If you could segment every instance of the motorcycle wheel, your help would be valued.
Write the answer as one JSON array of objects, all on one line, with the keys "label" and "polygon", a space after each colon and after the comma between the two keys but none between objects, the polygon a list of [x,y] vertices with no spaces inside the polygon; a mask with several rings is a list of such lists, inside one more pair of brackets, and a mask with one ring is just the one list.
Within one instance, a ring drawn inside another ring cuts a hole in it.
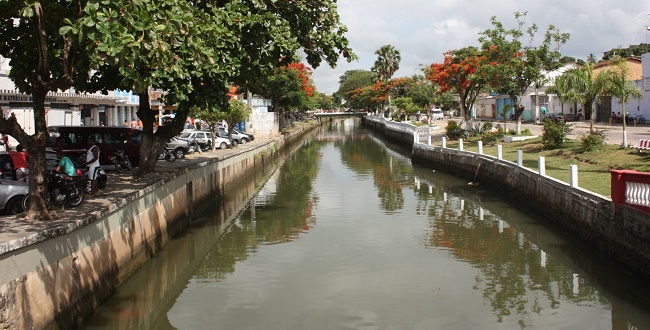
[{"label": "motorcycle wheel", "polygon": [[128,157],[124,160],[124,164],[126,168],[126,169],[131,170],[132,168],[132,164],[129,158]]},{"label": "motorcycle wheel", "polygon": [[76,186],[68,197],[67,203],[72,207],[74,207],[78,206],[83,202],[84,198],[84,193],[82,189]]},{"label": "motorcycle wheel", "polygon": [[123,169],[121,165],[118,161],[115,161],[114,165],[116,170],[118,173],[122,173],[123,171]]},{"label": "motorcycle wheel", "polygon": [[171,152],[167,152],[165,155],[165,159],[169,162],[174,162],[176,159],[175,155]]}]

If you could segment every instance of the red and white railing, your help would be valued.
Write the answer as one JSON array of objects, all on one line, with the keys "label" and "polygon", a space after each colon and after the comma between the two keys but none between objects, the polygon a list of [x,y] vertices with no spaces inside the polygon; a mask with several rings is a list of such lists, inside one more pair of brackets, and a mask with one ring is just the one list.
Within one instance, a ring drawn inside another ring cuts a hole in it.
[{"label": "red and white railing", "polygon": [[610,170],[611,176],[611,198],[615,205],[616,211],[618,211],[620,205],[625,204],[646,212],[650,212],[650,173],[646,172],[639,172],[632,170]]}]

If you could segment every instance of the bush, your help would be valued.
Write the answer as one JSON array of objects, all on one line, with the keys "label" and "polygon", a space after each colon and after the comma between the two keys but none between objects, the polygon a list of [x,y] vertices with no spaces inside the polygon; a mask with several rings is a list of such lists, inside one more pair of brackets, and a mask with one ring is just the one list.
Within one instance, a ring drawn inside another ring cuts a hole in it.
[{"label": "bush", "polygon": [[455,140],[465,136],[469,134],[463,130],[460,123],[452,120],[450,120],[447,125],[446,128],[446,134],[450,139],[454,139]]},{"label": "bush", "polygon": [[605,137],[603,131],[596,131],[595,133],[586,135],[581,138],[583,152],[592,151],[597,151],[601,150],[604,145]]},{"label": "bush", "polygon": [[563,121],[556,122],[550,118],[546,118],[543,125],[542,142],[544,147],[550,149],[554,149],[560,147],[565,141],[567,136],[571,131],[571,125],[570,125]]},{"label": "bush", "polygon": [[517,135],[516,130],[514,129],[510,129],[507,131],[507,135]]},{"label": "bush", "polygon": [[532,135],[532,133],[529,128],[525,128],[521,131],[521,135],[524,135],[528,136]]},{"label": "bush", "polygon": [[491,121],[487,121],[482,124],[482,128],[483,132],[487,133],[491,131],[493,127],[493,123]]}]

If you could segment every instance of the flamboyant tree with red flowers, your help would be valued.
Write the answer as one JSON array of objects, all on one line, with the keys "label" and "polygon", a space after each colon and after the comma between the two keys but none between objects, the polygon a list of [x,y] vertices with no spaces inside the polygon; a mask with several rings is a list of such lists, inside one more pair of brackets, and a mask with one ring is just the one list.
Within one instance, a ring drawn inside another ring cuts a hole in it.
[{"label": "flamboyant tree with red flowers", "polygon": [[461,112],[465,122],[466,127],[471,127],[471,110],[478,95],[483,88],[487,85],[488,81],[483,73],[482,68],[487,65],[485,55],[475,47],[468,47],[447,52],[443,63],[432,63],[427,73],[427,79],[437,84],[439,87],[438,93],[452,92],[458,95]]}]

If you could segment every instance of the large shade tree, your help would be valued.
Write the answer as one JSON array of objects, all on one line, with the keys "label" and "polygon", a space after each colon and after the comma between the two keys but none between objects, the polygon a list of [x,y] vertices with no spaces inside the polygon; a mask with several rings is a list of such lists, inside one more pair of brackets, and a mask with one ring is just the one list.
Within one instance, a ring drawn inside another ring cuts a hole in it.
[{"label": "large shade tree", "polygon": [[[560,58],[559,45],[564,44],[570,36],[566,33],[559,33],[553,25],[549,25],[539,45],[533,45],[536,39],[536,35],[539,29],[535,23],[525,28],[526,13],[515,12],[517,23],[517,28],[506,29],[494,16],[490,20],[493,27],[480,33],[479,41],[482,45],[481,47],[490,64],[484,67],[484,71],[490,81],[490,89],[500,95],[506,95],[511,99],[514,106],[517,132],[521,130],[521,115],[525,109],[521,104],[521,99],[528,88],[542,77],[545,70],[555,69]],[[522,42],[521,38],[527,38],[526,42]],[[554,44],[559,48],[553,49]]]},{"label": "large shade tree", "polygon": [[373,72],[365,70],[347,70],[339,79],[339,88],[333,95],[336,101],[343,103],[352,108],[360,109],[365,107],[365,104],[355,103],[355,100],[347,97],[348,93],[357,89],[369,86],[373,86],[377,80],[377,75]]},{"label": "large shade tree", "polygon": [[[99,88],[133,90],[140,98],[138,117],[144,122],[140,166],[136,175],[141,176],[153,170],[159,153],[168,139],[179,133],[191,108],[210,98],[216,98],[220,108],[225,108],[227,88],[232,84],[244,87],[276,68],[296,61],[300,50],[310,65],[317,67],[324,61],[332,67],[341,55],[350,60],[354,58],[344,34],[347,30],[340,22],[335,1],[276,1],[272,0],[198,1],[193,2],[146,0],[133,1],[127,0],[91,0],[85,8],[87,15],[72,23],[68,32],[92,45],[86,49],[92,57],[92,65]],[[149,89],[166,90],[164,103],[177,105],[176,115],[171,124],[153,130],[156,112],[151,111],[149,104]]]},{"label": "large shade tree", "polygon": [[45,198],[46,189],[45,180],[46,159],[45,152],[45,145],[48,134],[47,130],[45,102],[47,93],[70,89],[75,79],[83,79],[88,73],[87,61],[76,38],[60,35],[59,30],[66,25],[66,21],[84,15],[83,8],[87,1],[11,1],[5,0],[0,3],[0,55],[8,59],[11,67],[9,77],[21,93],[31,94],[33,102],[33,134],[26,133],[17,121],[15,115],[0,118],[0,131],[14,137],[30,154],[28,165],[30,169],[29,184],[30,204],[24,215],[29,219],[45,220],[55,218],[56,214],[49,211]]}]

